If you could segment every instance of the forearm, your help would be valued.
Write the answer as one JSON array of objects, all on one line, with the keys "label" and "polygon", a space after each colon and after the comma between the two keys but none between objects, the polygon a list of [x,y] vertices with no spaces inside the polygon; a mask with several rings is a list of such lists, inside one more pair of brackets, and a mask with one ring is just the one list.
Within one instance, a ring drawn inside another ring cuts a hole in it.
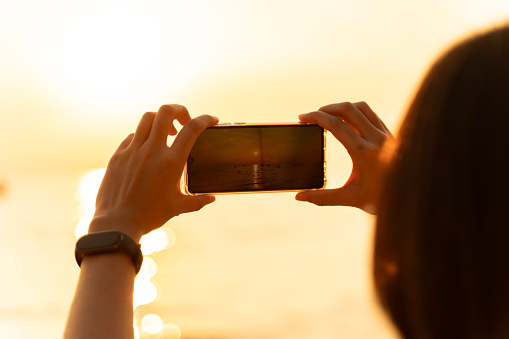
[{"label": "forearm", "polygon": [[[142,236],[163,225],[171,218],[180,214],[195,211],[214,201],[214,196],[187,196],[180,191],[179,180],[193,144],[203,130],[217,123],[219,119],[209,116],[202,116],[191,120],[187,108],[177,105],[166,105],[161,107],[157,113],[149,112],[144,114],[134,134],[130,134],[120,145],[110,160],[96,199],[96,210],[88,232],[96,235],[85,238],[84,248],[78,248],[78,259],[84,256],[75,296],[71,306],[64,335],[64,339],[99,338],[133,338],[133,298],[135,270],[139,268],[139,252],[133,253],[132,242],[117,233],[108,233],[106,239],[98,233],[113,231],[121,232],[137,244]],[[82,252],[88,249],[109,249],[123,243],[122,252],[92,255]],[[168,134],[174,135],[178,132],[173,125],[175,118],[184,126],[169,148],[167,144]],[[94,248],[94,240],[101,239],[106,243],[100,243]]]},{"label": "forearm", "polygon": [[106,338],[110,339],[119,338],[134,338],[133,325],[133,294],[135,273],[132,262],[128,255],[120,252],[116,253],[85,257],[82,263],[77,289],[71,307],[63,339],[100,338]]}]

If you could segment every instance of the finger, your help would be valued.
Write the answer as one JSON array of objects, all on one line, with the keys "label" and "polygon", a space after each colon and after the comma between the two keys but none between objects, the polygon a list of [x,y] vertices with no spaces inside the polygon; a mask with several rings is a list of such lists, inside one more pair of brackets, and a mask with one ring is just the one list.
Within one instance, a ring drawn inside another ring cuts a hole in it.
[{"label": "finger", "polygon": [[359,102],[356,102],[352,104],[356,107],[357,107],[372,124],[380,130],[384,132],[388,132],[387,128],[383,122],[367,103],[363,101]]},{"label": "finger", "polygon": [[182,195],[181,213],[187,213],[197,211],[199,210],[205,206],[215,201],[215,196],[209,195],[192,196],[186,195]]},{"label": "finger", "polygon": [[350,154],[354,153],[357,149],[365,147],[367,142],[346,123],[336,116],[323,112],[318,111],[305,114],[301,114],[299,117],[300,121],[307,123],[314,123],[319,125],[333,134],[338,141],[342,143]]},{"label": "finger", "polygon": [[134,135],[135,134],[131,133],[124,139],[118,147],[116,151],[118,152],[123,150],[127,148],[131,143],[134,137]]},{"label": "finger", "polygon": [[184,106],[172,104],[173,105],[165,105],[161,106],[156,115],[150,132],[149,139],[150,142],[162,145],[166,145],[167,143],[168,134],[171,132],[176,133],[176,130],[172,122],[176,119],[183,124],[184,124],[191,119],[188,110]]},{"label": "finger", "polygon": [[375,140],[379,140],[380,136],[380,132],[368,119],[355,105],[349,102],[343,102],[329,105],[321,107],[319,111],[325,112],[339,117],[347,123],[351,127],[360,135],[364,138],[371,141]]},{"label": "finger", "polygon": [[213,126],[218,123],[219,119],[215,117],[208,115],[202,115],[191,120],[186,123],[177,136],[174,141],[170,148],[174,151],[178,161],[183,165],[186,162],[190,152],[196,140],[201,133],[208,127]]},{"label": "finger", "polygon": [[321,190],[300,192],[294,198],[299,201],[309,202],[318,206],[349,206],[359,208],[370,214],[377,215],[377,209],[375,204],[362,201],[354,194],[353,194],[347,186],[341,188]]},{"label": "finger", "polygon": [[137,147],[140,147],[146,141],[150,134],[152,127],[154,119],[156,115],[154,112],[146,112],[142,117],[137,127],[132,144]]},{"label": "finger", "polygon": [[346,189],[342,188],[338,188],[334,189],[328,189],[312,191],[299,192],[295,197],[296,200],[309,202],[319,206],[354,206],[354,202],[351,201],[351,196]]}]

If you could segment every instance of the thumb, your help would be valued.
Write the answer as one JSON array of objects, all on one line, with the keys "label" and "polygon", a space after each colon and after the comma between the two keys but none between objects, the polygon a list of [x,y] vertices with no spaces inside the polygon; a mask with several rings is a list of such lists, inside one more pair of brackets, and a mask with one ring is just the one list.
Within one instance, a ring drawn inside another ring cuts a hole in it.
[{"label": "thumb", "polygon": [[345,188],[338,188],[334,189],[328,189],[311,191],[299,192],[295,197],[296,200],[309,202],[316,205],[321,206],[356,206],[349,191]]},{"label": "thumb", "polygon": [[194,196],[182,195],[181,213],[187,213],[197,211],[204,207],[205,206],[215,201],[215,196],[205,195],[198,196]]}]

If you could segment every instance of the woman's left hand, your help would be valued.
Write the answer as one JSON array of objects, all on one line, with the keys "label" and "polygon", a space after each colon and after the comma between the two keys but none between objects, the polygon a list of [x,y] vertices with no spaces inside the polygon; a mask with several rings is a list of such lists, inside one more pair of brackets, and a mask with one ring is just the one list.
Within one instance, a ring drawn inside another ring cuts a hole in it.
[{"label": "woman's left hand", "polygon": [[353,165],[351,175],[345,184],[339,188],[301,192],[296,195],[296,200],[307,201],[320,206],[332,205],[357,207],[371,214],[376,214],[380,188],[384,170],[381,155],[383,145],[389,140],[394,139],[383,122],[365,102],[350,103],[345,102],[321,107],[318,111],[300,115],[299,119],[306,123],[316,123],[332,133],[345,147],[351,157]]}]

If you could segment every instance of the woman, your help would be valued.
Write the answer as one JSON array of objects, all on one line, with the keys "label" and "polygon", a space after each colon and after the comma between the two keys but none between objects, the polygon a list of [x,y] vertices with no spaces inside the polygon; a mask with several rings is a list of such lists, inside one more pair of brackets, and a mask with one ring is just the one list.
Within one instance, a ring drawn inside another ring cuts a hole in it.
[{"label": "woman", "polygon": [[[507,140],[509,123],[509,28],[505,27],[464,41],[438,60],[427,75],[410,108],[399,132],[395,151],[389,163],[378,209],[374,263],[375,284],[382,304],[404,338],[509,338],[509,222],[507,217],[509,204],[509,140]],[[350,204],[362,208],[373,194],[365,194],[368,187],[376,187],[368,179],[373,173],[369,165],[362,167],[362,161],[372,158],[386,129],[364,108],[361,113],[372,122],[371,130],[368,122],[357,113],[357,122],[340,111],[329,106],[320,110],[342,117],[357,133],[349,131],[355,141],[349,141],[354,165],[354,177],[361,181],[358,187],[345,186],[363,197],[364,201],[343,197],[345,192],[309,192],[297,197],[312,202]],[[363,143],[367,145],[358,161],[359,174],[355,175],[356,148]],[[312,121],[308,116],[320,116],[324,113],[310,113],[304,121]]]},{"label": "woman", "polygon": [[509,196],[509,142],[508,137],[509,117],[509,26],[463,42],[448,53],[435,64],[424,81],[409,111],[398,136],[397,150],[392,160],[380,202],[377,223],[375,251],[375,282],[382,303],[405,338],[509,338],[509,222],[508,218]]},{"label": "woman", "polygon": [[[322,205],[346,205],[361,208],[370,213],[378,213],[375,248],[374,273],[377,290],[383,306],[404,338],[509,338],[509,230],[506,212],[509,208],[509,141],[505,139],[509,118],[509,28],[502,28],[461,43],[440,59],[426,77],[408,113],[395,142],[384,124],[366,103],[333,104],[299,117],[302,122],[317,123],[331,132],[347,149],[353,161],[352,175],[342,188],[298,193],[296,199]],[[167,104],[156,113],[145,113],[135,133],[126,139],[112,157],[98,195],[96,212],[88,233],[113,230],[121,231],[138,243],[140,237],[181,213],[197,210],[213,201],[213,197],[189,197],[180,192],[178,182],[191,147],[202,130],[218,122],[216,118],[203,116],[191,120],[185,107]],[[127,338],[133,336],[132,322],[133,262],[126,253],[116,252],[108,255],[85,255],[77,289],[68,319],[65,338]],[[175,118],[185,125],[170,148],[166,144],[166,135],[177,133],[172,123]]]}]

